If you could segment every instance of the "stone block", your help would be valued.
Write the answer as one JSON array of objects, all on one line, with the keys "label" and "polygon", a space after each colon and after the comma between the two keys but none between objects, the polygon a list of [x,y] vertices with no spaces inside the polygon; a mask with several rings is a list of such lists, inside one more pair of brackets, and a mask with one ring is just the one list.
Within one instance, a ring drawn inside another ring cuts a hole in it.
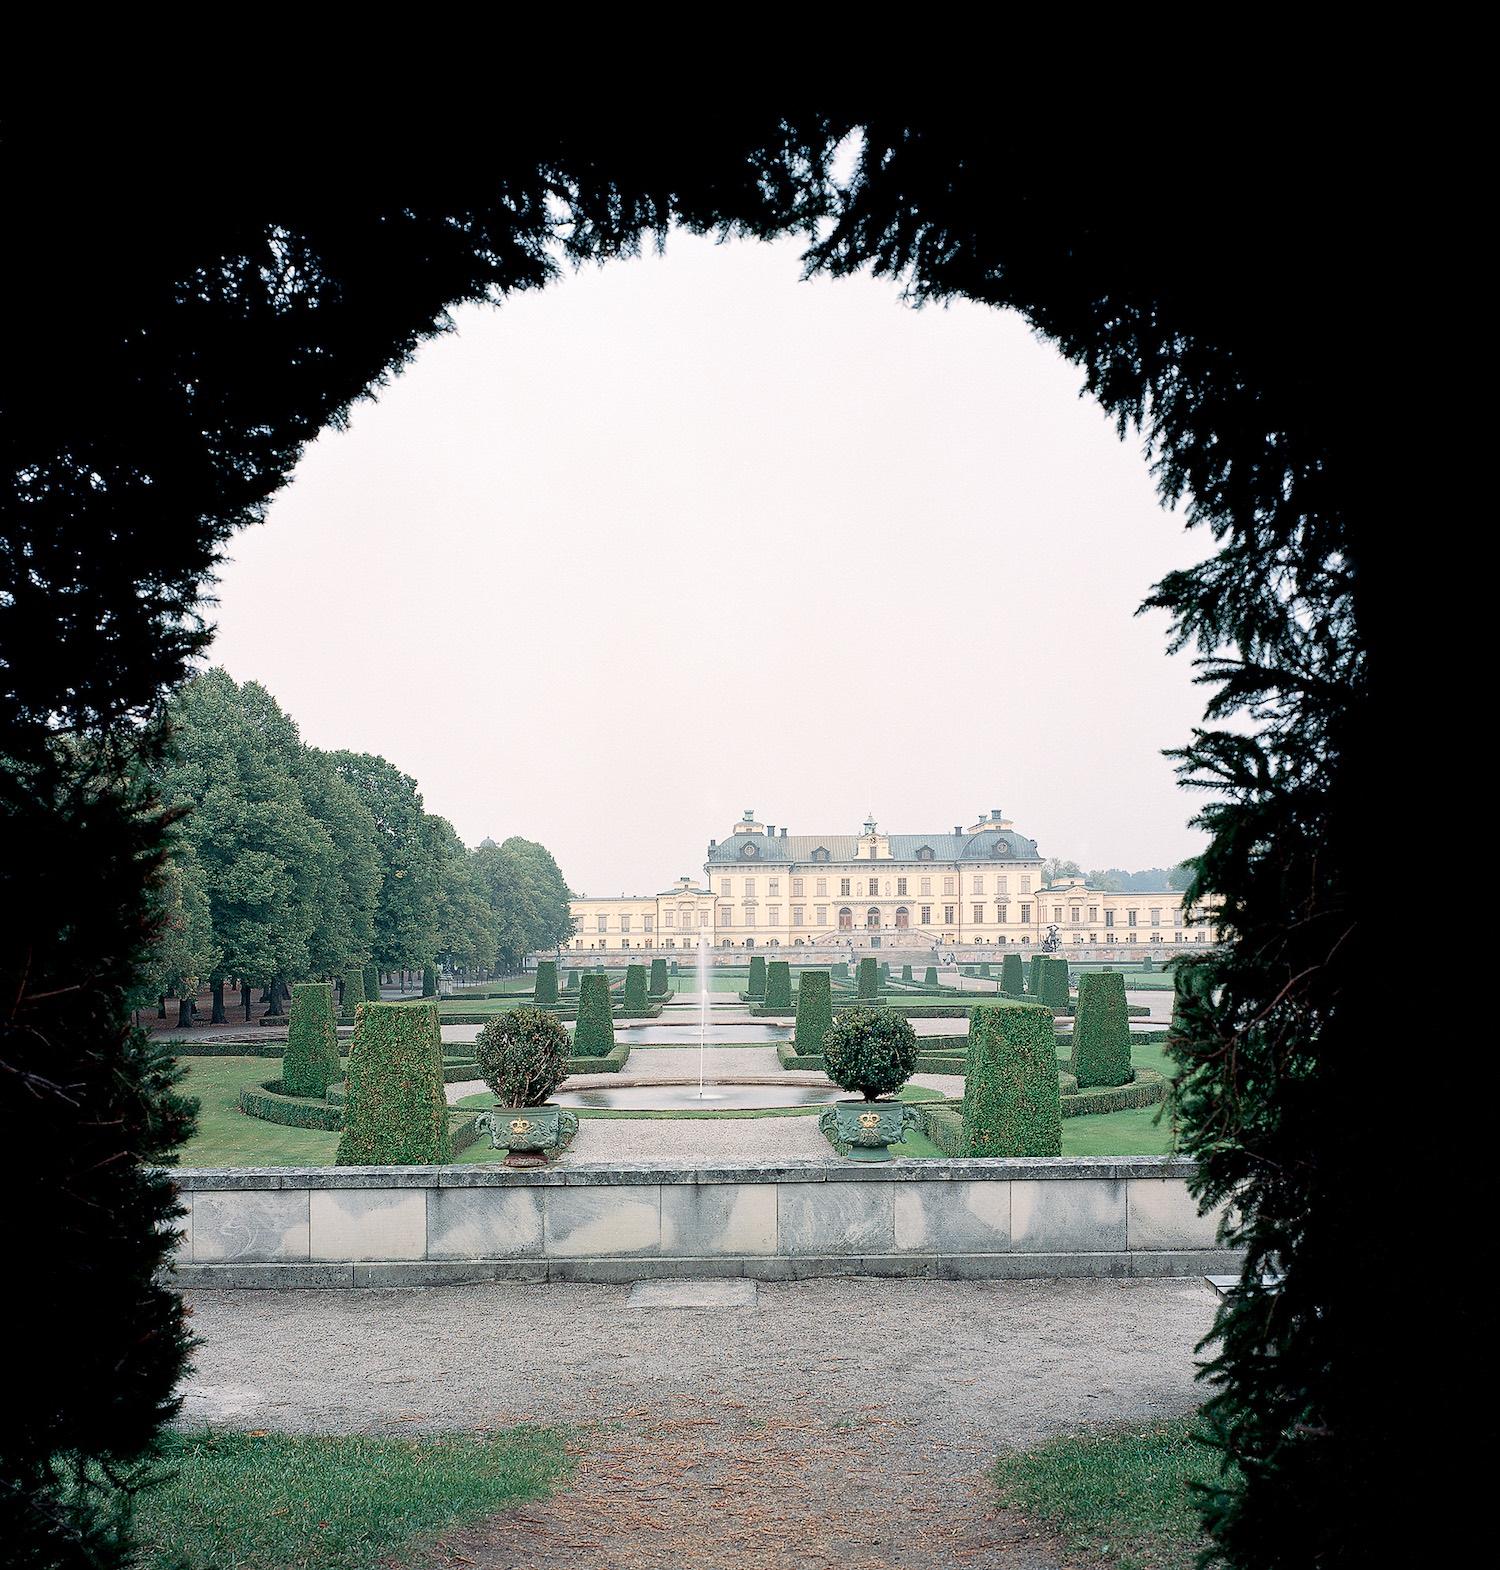
[{"label": "stone block", "polygon": [[1011,1183],[956,1180],[937,1183],[904,1183],[893,1188],[895,1243],[898,1250],[942,1255],[997,1252],[1009,1249],[1011,1237]]},{"label": "stone block", "polygon": [[1126,1182],[1120,1179],[1089,1179],[1073,1180],[1022,1180],[1011,1183],[1011,1249],[1016,1252],[1040,1254],[1098,1252],[1123,1252],[1127,1249]]},{"label": "stone block", "polygon": [[778,1233],[777,1185],[758,1183],[738,1185],[667,1185],[661,1189],[660,1248],[664,1255],[766,1255],[776,1252]]},{"label": "stone block", "polygon": [[221,1191],[200,1190],[193,1194],[192,1263],[303,1261],[309,1260],[309,1208],[307,1191],[246,1188]]},{"label": "stone block", "polygon": [[845,1183],[839,1182],[811,1183],[792,1182],[778,1185],[778,1251],[785,1256],[826,1255],[879,1255],[895,1253],[892,1193],[894,1186],[865,1182]]},{"label": "stone block", "polygon": [[424,1258],[426,1243],[426,1194],[418,1188],[385,1189],[315,1189],[310,1194],[311,1257],[319,1261],[415,1260]]},{"label": "stone block", "polygon": [[499,1187],[495,1188],[447,1188],[426,1190],[427,1222],[427,1259],[439,1260],[490,1258],[540,1257],[543,1252],[543,1190],[536,1188]]},{"label": "stone block", "polygon": [[1173,1179],[1132,1179],[1128,1185],[1128,1209],[1129,1247],[1133,1250],[1175,1250],[1217,1247],[1217,1226],[1222,1214],[1222,1207],[1204,1215],[1199,1215],[1197,1204],[1182,1181]]},{"label": "stone block", "polygon": [[660,1247],[660,1186],[611,1186],[550,1188],[544,1191],[544,1249],[550,1259],[594,1257],[603,1258],[654,1254]]}]

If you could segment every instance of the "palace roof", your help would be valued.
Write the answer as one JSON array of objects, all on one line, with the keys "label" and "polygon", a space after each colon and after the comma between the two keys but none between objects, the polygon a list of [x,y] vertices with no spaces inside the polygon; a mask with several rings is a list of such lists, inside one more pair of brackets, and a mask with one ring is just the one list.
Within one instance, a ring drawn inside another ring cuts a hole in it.
[{"label": "palace roof", "polygon": [[[736,834],[714,845],[706,858],[711,865],[765,862],[773,864],[815,864],[814,852],[824,850],[830,863],[870,864],[859,857],[860,835],[818,835]],[[1040,861],[1036,842],[1011,830],[985,830],[974,834],[894,834],[882,837],[889,846],[889,861],[918,862],[921,850],[930,850],[932,862],[984,860]]]}]

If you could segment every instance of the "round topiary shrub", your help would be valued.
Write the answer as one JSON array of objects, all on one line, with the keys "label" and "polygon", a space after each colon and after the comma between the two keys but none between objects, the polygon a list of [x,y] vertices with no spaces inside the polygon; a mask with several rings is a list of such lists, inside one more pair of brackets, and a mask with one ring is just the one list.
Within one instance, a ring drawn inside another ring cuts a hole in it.
[{"label": "round topiary shrub", "polygon": [[883,1008],[855,1006],[838,1015],[823,1037],[823,1053],[828,1077],[842,1088],[873,1102],[901,1088],[914,1072],[919,1046],[913,1028],[906,1019]]},{"label": "round topiary shrub", "polygon": [[523,1006],[488,1020],[476,1040],[475,1055],[478,1072],[503,1107],[532,1107],[544,1105],[566,1077],[571,1045],[566,1029],[550,1010]]}]

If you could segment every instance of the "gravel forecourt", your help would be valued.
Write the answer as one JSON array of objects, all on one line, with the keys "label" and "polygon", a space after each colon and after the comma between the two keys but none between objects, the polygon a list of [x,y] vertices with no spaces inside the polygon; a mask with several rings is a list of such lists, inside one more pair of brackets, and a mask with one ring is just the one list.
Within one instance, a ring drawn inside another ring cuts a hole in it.
[{"label": "gravel forecourt", "polygon": [[475,1431],[530,1421],[573,1425],[578,1470],[555,1498],[445,1534],[417,1563],[490,1569],[564,1562],[580,1570],[732,1566],[737,1570],[838,1564],[844,1570],[921,1570],[968,1565],[1047,1570],[1074,1562],[1051,1537],[995,1506],[986,1471],[998,1452],[1092,1425],[1160,1419],[1194,1407],[1194,1346],[1210,1326],[1216,1299],[1200,1280],[994,1282],[840,1279],[759,1285],[749,1307],[628,1308],[628,1286],[480,1284],[449,1288],[192,1292],[198,1346],[181,1422],[319,1433]]}]

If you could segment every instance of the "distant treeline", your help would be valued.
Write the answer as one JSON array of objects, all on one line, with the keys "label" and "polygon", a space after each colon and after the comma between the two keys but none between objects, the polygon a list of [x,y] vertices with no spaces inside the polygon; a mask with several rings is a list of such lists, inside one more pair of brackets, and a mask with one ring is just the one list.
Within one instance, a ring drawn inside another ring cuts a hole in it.
[{"label": "distant treeline", "polygon": [[426,812],[415,780],[382,757],[308,747],[267,689],[213,668],[197,676],[172,697],[166,716],[172,738],[168,758],[150,781],[166,806],[176,814],[170,858],[154,889],[167,918],[150,979],[150,991],[176,997],[208,980],[218,993],[226,979],[259,986],[350,974],[372,963],[384,971],[442,964],[475,973],[516,967],[530,950],[551,946],[570,934],[569,891],[551,854],[540,844],[516,837],[468,850],[447,820]]}]

